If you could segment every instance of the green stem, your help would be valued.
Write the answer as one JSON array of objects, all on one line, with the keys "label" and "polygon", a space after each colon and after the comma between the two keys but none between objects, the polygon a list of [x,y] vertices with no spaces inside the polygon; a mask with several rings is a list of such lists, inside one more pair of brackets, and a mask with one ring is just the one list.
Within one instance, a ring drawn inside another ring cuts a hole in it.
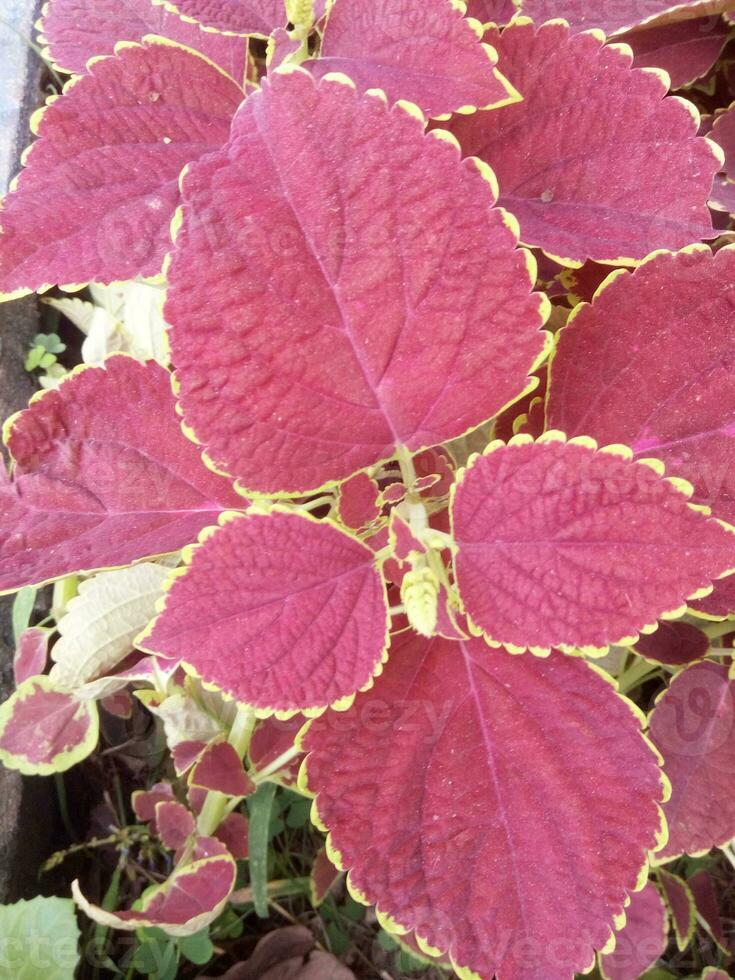
[{"label": "green stem", "polygon": [[[205,836],[211,836],[216,830],[226,815],[228,804],[230,798],[222,793],[212,791],[208,793],[197,821],[197,828],[200,835]],[[254,712],[250,708],[239,707],[228,737],[228,741],[236,751],[241,760],[244,756],[248,747],[256,721]]]},{"label": "green stem", "polygon": [[65,613],[69,602],[77,595],[79,582],[78,576],[74,574],[55,582],[53,589],[53,593],[51,613],[52,617],[58,622]]},{"label": "green stem", "polygon": [[310,512],[324,506],[333,506],[335,502],[335,497],[331,494],[327,494],[302,504],[293,504],[298,510]]},{"label": "green stem", "polygon": [[252,775],[253,782],[257,784],[265,781],[272,775],[281,769],[300,754],[301,750],[295,745],[287,749],[267,766],[260,771]]},{"label": "green stem", "polygon": [[619,689],[621,693],[626,694],[633,689],[642,683],[643,681],[661,670],[660,665],[650,663],[642,658],[637,657],[631,665],[625,669],[618,679]]},{"label": "green stem", "polygon": [[735,631],[735,621],[731,620],[726,620],[722,622],[715,622],[699,628],[705,633],[710,640],[716,639]]}]

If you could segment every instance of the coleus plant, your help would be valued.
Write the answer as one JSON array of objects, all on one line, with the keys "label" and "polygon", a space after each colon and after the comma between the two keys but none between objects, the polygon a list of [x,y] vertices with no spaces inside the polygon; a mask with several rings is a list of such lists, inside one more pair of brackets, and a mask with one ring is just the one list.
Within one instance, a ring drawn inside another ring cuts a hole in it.
[{"label": "coleus plant", "polygon": [[[686,614],[725,620],[735,612],[735,534],[732,248],[717,242],[707,203],[726,156],[715,141],[724,119],[702,138],[695,105],[671,94],[662,68],[632,68],[633,49],[605,38],[642,28],[668,31],[666,50],[693,39],[686,26],[730,3],[544,3],[460,2],[262,0],[94,3],[89,0],[51,0],[40,28],[51,61],[75,75],[32,123],[37,138],[0,215],[0,288],[4,296],[143,278],[164,284],[172,371],[122,354],[73,372],[5,425],[11,472],[1,474],[0,588],[6,591],[62,580],[79,593],[67,604],[46,674],[47,633],[33,626],[20,637],[16,693],[0,710],[0,760],[25,772],[58,772],[87,755],[97,742],[97,701],[124,713],[127,686],[162,720],[184,796],[163,782],[135,800],[137,815],[175,856],[173,875],[129,912],[94,907],[74,884],[75,899],[97,922],[127,930],[151,924],[181,936],[210,923],[231,897],[248,830],[235,805],[306,752],[298,781],[328,839],[326,854],[390,931],[407,935],[427,956],[446,956],[460,977],[556,980],[599,963],[605,975],[632,979],[658,957],[670,913],[680,939],[691,938],[691,885],[666,872],[648,884],[649,864],[726,845],[735,834],[735,798],[722,781],[732,756],[733,677]],[[596,663],[612,646],[632,650],[634,677],[661,663],[674,673],[649,722]],[[537,259],[563,267],[574,306],[566,324],[537,285]],[[269,38],[265,66],[250,38]],[[696,738],[681,723],[681,712],[697,718]],[[643,938],[656,954],[639,961]]]}]

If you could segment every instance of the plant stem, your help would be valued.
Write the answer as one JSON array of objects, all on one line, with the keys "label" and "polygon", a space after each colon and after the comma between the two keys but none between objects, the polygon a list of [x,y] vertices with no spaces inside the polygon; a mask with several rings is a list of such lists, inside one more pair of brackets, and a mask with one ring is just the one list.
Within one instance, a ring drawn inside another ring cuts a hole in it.
[{"label": "plant stem", "polygon": [[735,631],[735,621],[731,620],[726,620],[722,622],[716,622],[700,628],[707,636],[711,640],[716,639]]},{"label": "plant stem", "polygon": [[251,777],[256,784],[266,780],[272,775],[277,772],[299,755],[301,754],[301,750],[295,745],[293,745],[260,771],[255,773]]},{"label": "plant stem", "polygon": [[73,574],[56,582],[53,587],[53,593],[51,613],[52,617],[58,622],[65,613],[69,602],[77,595],[79,580],[77,575]]},{"label": "plant stem", "polygon": [[642,658],[637,657],[631,665],[625,669],[618,679],[619,690],[622,694],[626,694],[654,674],[661,670],[660,665],[650,663]]}]

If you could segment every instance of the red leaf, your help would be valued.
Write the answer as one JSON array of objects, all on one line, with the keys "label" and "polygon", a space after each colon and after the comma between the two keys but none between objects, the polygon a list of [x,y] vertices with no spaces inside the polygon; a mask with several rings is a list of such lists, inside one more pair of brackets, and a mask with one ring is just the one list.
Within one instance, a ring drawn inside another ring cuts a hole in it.
[{"label": "red leaf", "polygon": [[[338,480],[394,455],[398,442],[414,450],[446,441],[489,418],[523,391],[528,373],[546,346],[540,327],[546,302],[531,292],[526,258],[514,248],[513,221],[493,208],[493,190],[478,166],[461,160],[454,144],[423,135],[423,123],[399,107],[389,110],[378,97],[359,97],[350,86],[324,80],[318,86],[305,70],[272,74],[237,114],[229,147],[190,168],[184,183],[184,219],[171,262],[166,310],[184,415],[219,466],[261,491],[304,491]],[[277,233],[261,240],[263,213]],[[223,360],[220,345],[233,353]]]},{"label": "red leaf", "polygon": [[484,46],[460,9],[445,0],[424,0],[409,7],[403,0],[338,0],[328,16],[319,59],[307,62],[306,66],[318,77],[333,71],[346,73],[362,91],[380,87],[391,102],[407,98],[431,117],[476,108],[493,108],[519,99],[518,94],[495,68],[498,57],[492,48]]},{"label": "red leaf", "polygon": [[690,84],[708,72],[718,60],[728,37],[727,29],[719,18],[706,17],[638,30],[624,35],[620,40],[632,48],[634,55],[633,65],[637,68],[652,67],[665,70],[669,76],[672,90]]},{"label": "red leaf", "polygon": [[701,14],[713,14],[728,7],[727,0],[646,0],[617,0],[613,3],[588,0],[519,0],[522,13],[538,23],[554,18],[562,18],[570,23],[576,32],[597,28],[609,35],[618,33],[631,27],[654,23],[668,23],[695,17]]},{"label": "red leaf", "polygon": [[172,747],[171,752],[172,758],[177,776],[185,774],[198,760],[207,747],[207,743],[202,741],[183,741]]},{"label": "red leaf", "polygon": [[228,519],[216,533],[204,532],[200,546],[195,549],[188,572],[174,581],[163,611],[144,638],[146,646],[164,656],[185,661],[204,679],[238,700],[265,711],[291,711],[321,708],[355,693],[380,672],[387,639],[388,615],[385,587],[369,548],[328,522],[321,523],[298,514],[274,510],[271,514],[253,513]]},{"label": "red leaf", "polygon": [[[293,748],[296,736],[303,726],[303,717],[298,716],[285,720],[269,717],[259,722],[253,734],[249,748],[249,756],[252,767],[259,772],[278,761],[284,754]],[[302,756],[298,755],[277,771],[275,778],[286,785],[293,785],[296,781]]]},{"label": "red leaf", "polygon": [[716,582],[712,594],[696,601],[691,604],[691,611],[696,614],[704,616],[708,618],[723,619],[735,612],[735,580],[732,576]]},{"label": "red leaf", "polygon": [[425,546],[414,534],[410,526],[397,510],[391,512],[389,524],[389,539],[395,558],[402,562],[408,561],[410,554],[425,554],[427,550]]},{"label": "red leaf", "polygon": [[516,7],[512,0],[467,0],[467,16],[472,17],[483,23],[493,23],[503,27],[516,13]]},{"label": "red leaf", "polygon": [[711,507],[718,518],[735,521],[735,375],[731,370],[735,333],[731,298],[735,267],[735,249],[726,248],[713,255],[707,246],[697,246],[679,253],[655,255],[633,273],[616,271],[589,307],[580,307],[560,336],[553,361],[547,412],[548,424],[571,435],[586,434],[601,442],[621,442],[632,447],[637,457],[658,457],[672,474],[688,479],[694,487],[694,502]]},{"label": "red leaf", "polygon": [[101,699],[101,706],[111,715],[124,719],[128,719],[132,717],[133,707],[133,702],[130,694],[126,690],[121,690],[108,695]]},{"label": "red leaf", "polygon": [[189,23],[148,0],[52,0],[46,6],[42,21],[39,42],[48,46],[47,56],[63,71],[76,74],[84,73],[90,58],[113,54],[115,45],[121,41],[140,42],[146,36],[151,34],[165,37],[200,52],[220,66],[238,82],[244,80],[247,61],[247,43],[240,39],[202,31],[198,25]]},{"label": "red leaf", "polygon": [[347,527],[358,530],[365,527],[374,521],[380,514],[380,508],[378,504],[379,489],[377,483],[365,473],[357,473],[340,485],[338,501],[338,513],[340,521]]},{"label": "red leaf", "polygon": [[590,965],[593,950],[604,946],[623,904],[661,831],[660,772],[650,747],[644,742],[634,709],[585,661],[555,653],[548,658],[516,657],[488,648],[480,638],[458,643],[436,638],[429,640],[409,635],[397,639],[387,668],[370,694],[361,695],[345,715],[329,713],[313,722],[303,738],[309,787],[315,793],[319,819],[330,829],[331,854],[350,870],[351,888],[393,920],[387,925],[412,930],[438,951],[449,949],[454,963],[489,978],[495,973],[508,980],[532,977],[563,980]]},{"label": "red leaf", "polygon": [[284,0],[166,0],[165,7],[185,18],[190,18],[207,29],[239,35],[255,35],[267,38],[275,28],[286,26],[286,20]]},{"label": "red leaf", "polygon": [[132,931],[143,926],[157,926],[172,936],[193,935],[211,922],[221,913],[234,886],[236,875],[236,864],[224,845],[214,839],[200,838],[199,853],[191,863],[177,867],[166,882],[146,894],[142,911],[126,911],[110,912],[88,902],[81,892],[78,880],[72,883],[73,897],[82,910],[96,922],[109,927]]},{"label": "red leaf", "polygon": [[713,580],[733,566],[735,541],[729,529],[689,506],[686,494],[647,465],[632,462],[622,446],[595,451],[589,439],[558,441],[559,434],[552,431],[533,444],[528,436],[517,436],[508,446],[496,441],[465,473],[454,493],[452,519],[457,551],[454,570],[466,613],[493,643],[502,643],[518,652],[527,648],[540,654],[554,646],[570,650],[580,646],[593,655],[611,643],[631,644],[642,629],[650,633],[657,619],[682,615],[686,599],[707,588]]},{"label": "red leaf", "polygon": [[249,854],[249,826],[248,819],[242,814],[236,811],[229,814],[221,823],[215,833],[217,838],[224,844],[235,859],[246,859]]},{"label": "red leaf", "polygon": [[669,829],[669,840],[659,855],[664,860],[686,853],[695,856],[730,841],[735,835],[735,795],[732,790],[735,773],[735,682],[728,681],[728,667],[710,662],[695,664],[678,674],[655,706],[650,719],[651,738],[663,756],[665,771],[672,784],[672,795],[665,808]]},{"label": "red leaf", "polygon": [[36,627],[29,627],[21,633],[15,650],[13,663],[14,677],[16,686],[30,678],[44,673],[47,664],[48,646],[50,635],[50,629]]},{"label": "red leaf", "polygon": [[204,467],[196,447],[182,434],[167,371],[152,362],[143,365],[129,357],[117,355],[106,360],[105,368],[87,368],[76,372],[57,389],[45,392],[5,425],[6,445],[15,462],[12,481],[0,482],[0,591],[51,580],[75,571],[125,565],[145,557],[179,550],[226,507],[247,506],[226,481]]},{"label": "red leaf", "polygon": [[158,834],[164,846],[170,850],[175,851],[184,846],[187,840],[195,832],[195,821],[190,811],[182,804],[176,801],[164,801],[157,803],[155,809],[155,820]]},{"label": "red leaf", "polygon": [[711,875],[704,869],[700,869],[687,880],[687,884],[694,898],[697,913],[704,921],[708,930],[719,947],[729,956],[732,952],[724,932],[720,909],[721,904]]},{"label": "red leaf", "polygon": [[20,685],[11,697],[0,706],[0,762],[27,775],[46,775],[67,770],[88,756],[97,747],[99,724],[96,703],[77,701],[72,694],[56,691],[46,675],[28,678]]},{"label": "red leaf", "polygon": [[696,924],[696,906],[690,889],[686,882],[681,878],[660,867],[657,872],[658,878],[672,921],[678,949],[682,951],[686,949],[694,935]]},{"label": "red leaf", "polygon": [[478,155],[495,170],[501,189],[499,201],[519,219],[523,242],[540,247],[563,264],[580,264],[589,258],[623,264],[642,259],[657,248],[678,248],[715,235],[706,204],[720,163],[714,146],[697,136],[698,118],[695,108],[673,98],[665,99],[667,88],[659,75],[630,69],[630,56],[618,47],[603,47],[599,37],[590,33],[570,37],[568,27],[557,22],[535,29],[531,23],[512,24],[501,35],[492,29],[486,38],[498,48],[504,72],[523,95],[523,101],[492,112],[454,119],[450,127],[466,152]]},{"label": "red leaf", "polygon": [[57,284],[102,283],[160,274],[164,257],[170,246],[170,223],[179,200],[178,179],[184,165],[220,147],[227,139],[231,119],[244,94],[233,80],[196,53],[160,39],[143,45],[123,45],[116,56],[93,62],[89,74],[74,78],[32,123],[37,136],[15,187],[3,202],[0,242],[0,290],[7,299]]},{"label": "red leaf", "polygon": [[626,911],[626,924],[617,936],[614,952],[600,956],[600,970],[604,980],[638,980],[645,971],[654,965],[668,945],[668,918],[665,905],[655,885],[649,881],[642,890],[634,894]]},{"label": "red leaf", "polygon": [[310,874],[310,890],[312,906],[318,907],[327,896],[330,890],[339,879],[341,874],[340,870],[332,863],[327,854],[326,848],[322,847],[317,853],[313,862]]},{"label": "red leaf", "polygon": [[131,797],[131,803],[136,817],[142,822],[152,822],[152,830],[156,832],[156,808],[159,803],[174,800],[173,789],[169,782],[158,782],[149,790],[142,790],[134,791]]},{"label": "red leaf", "polygon": [[686,622],[659,622],[656,631],[652,634],[640,636],[634,646],[635,651],[649,661],[672,666],[682,666],[704,658],[708,653],[710,644],[707,635],[696,627]]},{"label": "red leaf", "polygon": [[201,757],[196,763],[190,778],[190,784],[211,791],[215,791],[233,797],[247,796],[254,791],[255,785],[244,770],[242,761],[231,744],[224,742],[218,742],[207,747]]}]

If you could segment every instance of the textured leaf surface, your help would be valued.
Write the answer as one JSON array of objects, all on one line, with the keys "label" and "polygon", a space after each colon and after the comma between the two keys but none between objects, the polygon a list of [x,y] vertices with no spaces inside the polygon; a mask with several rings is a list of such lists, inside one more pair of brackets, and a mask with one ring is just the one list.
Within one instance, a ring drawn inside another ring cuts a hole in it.
[{"label": "textured leaf surface", "polygon": [[[22,900],[10,905],[0,905],[0,931],[3,943],[2,965],[7,975],[15,980],[36,980],[41,974],[45,980],[73,980],[79,960],[78,947],[80,932],[77,922],[73,902],[68,899],[38,896],[28,901]],[[37,964],[42,956],[43,960],[42,972]]]},{"label": "textured leaf surface", "polygon": [[735,612],[735,582],[731,576],[716,583],[712,594],[692,603],[691,610],[695,613],[711,618],[723,618]]},{"label": "textured leaf surface", "polygon": [[368,4],[361,0],[337,0],[328,18],[319,60],[307,62],[307,67],[319,77],[330,71],[344,72],[363,90],[380,87],[391,102],[407,98],[432,117],[472,107],[489,108],[519,98],[494,68],[498,58],[493,50],[485,47],[459,9],[446,0],[425,0],[410,7],[402,0],[375,0]]},{"label": "textured leaf surface", "polygon": [[681,878],[662,868],[657,872],[663,895],[670,913],[678,948],[681,952],[686,948],[693,937],[696,925],[696,908],[692,894],[686,882]]},{"label": "textured leaf surface", "polygon": [[638,68],[651,67],[663,69],[669,74],[672,90],[689,84],[707,73],[718,59],[727,40],[727,30],[722,21],[711,17],[703,17],[635,31],[623,36],[620,41],[630,45],[634,53],[634,66]]},{"label": "textured leaf surface", "polygon": [[599,38],[590,34],[571,37],[566,26],[555,22],[537,30],[530,24],[511,25],[501,36],[493,29],[485,37],[499,51],[502,68],[525,99],[514,105],[453,120],[450,126],[465,152],[478,155],[494,169],[500,185],[500,202],[520,220],[521,239],[571,263],[592,259],[622,262],[642,259],[656,248],[678,248],[714,235],[706,204],[719,163],[712,146],[697,136],[697,119],[679,99],[664,99],[667,87],[658,75],[630,69],[630,57],[618,48],[603,47]]},{"label": "textured leaf surface", "polygon": [[189,784],[234,797],[245,796],[255,790],[255,785],[245,772],[242,761],[231,744],[220,741],[209,746],[196,764],[191,775]]},{"label": "textured leaf surface", "polygon": [[539,23],[554,18],[562,18],[568,21],[576,32],[597,28],[609,35],[618,33],[628,28],[649,23],[667,23],[715,13],[727,8],[730,0],[691,0],[677,3],[673,0],[616,0],[612,2],[605,0],[521,0],[521,13]]},{"label": "textured leaf surface", "polygon": [[155,603],[171,570],[153,563],[143,563],[129,568],[100,573],[80,584],[78,594],[69,602],[66,613],[58,622],[59,638],[53,648],[52,657],[55,662],[50,675],[55,686],[69,691],[112,670],[131,652],[134,638],[155,615]]},{"label": "textured leaf surface", "polygon": [[456,489],[451,512],[458,551],[454,566],[462,600],[469,617],[492,640],[519,648],[547,649],[553,646],[599,648],[637,635],[642,628],[654,624],[662,614],[682,610],[685,600],[733,566],[735,536],[718,523],[690,507],[684,494],[650,467],[608,451],[595,452],[587,442],[532,441],[507,445],[496,443],[466,471]]},{"label": "textured leaf surface", "polygon": [[357,473],[340,485],[337,505],[339,518],[346,527],[358,530],[372,523],[380,514],[380,507],[378,503],[379,490],[378,483],[365,473]]},{"label": "textured leaf surface", "polygon": [[309,788],[315,792],[319,818],[331,831],[331,846],[350,873],[351,884],[380,910],[436,948],[450,951],[454,962],[486,977],[563,979],[589,965],[593,951],[608,940],[613,916],[619,914],[659,830],[659,769],[630,705],[615,695],[613,688],[581,659],[555,654],[544,660],[489,649],[480,638],[458,643],[437,638],[426,640],[409,634],[397,639],[387,667],[371,693],[362,695],[345,715],[329,714],[313,722],[303,739]]},{"label": "textured leaf surface", "polygon": [[516,7],[512,0],[467,0],[467,16],[472,17],[483,23],[493,23],[503,27],[516,13]]},{"label": "textured leaf surface", "polygon": [[72,882],[72,894],[77,904],[93,921],[108,927],[131,931],[144,926],[156,926],[173,936],[192,935],[204,928],[221,913],[234,886],[236,874],[235,862],[223,844],[213,838],[198,838],[195,858],[191,863],[177,868],[168,880],[147,894],[143,901],[143,910],[110,912],[88,902],[82,893],[78,881]]},{"label": "textured leaf surface", "polygon": [[176,551],[189,542],[225,508],[245,505],[225,480],[206,469],[195,446],[182,435],[167,371],[152,363],[143,365],[126,356],[113,356],[103,369],[89,368],[74,374],[56,390],[45,393],[11,421],[6,428],[6,444],[15,462],[12,481],[0,472],[0,590],[9,590],[59,577],[74,571],[127,564],[147,556]]},{"label": "textured leaf surface", "polygon": [[14,654],[13,669],[16,686],[31,677],[44,673],[47,661],[47,653],[50,634],[50,629],[36,627],[31,627],[24,630],[19,637]]},{"label": "textured leaf surface", "polygon": [[384,584],[375,567],[370,549],[330,524],[313,521],[296,514],[277,512],[235,518],[213,534],[208,534],[194,552],[188,571],[174,581],[163,611],[143,641],[150,650],[190,664],[202,678],[239,700],[261,709],[296,710],[325,706],[352,694],[368,683],[380,667],[387,638],[387,603]]},{"label": "textured leaf surface", "polygon": [[671,474],[688,479],[695,489],[694,501],[711,507],[716,517],[735,521],[735,375],[731,369],[735,354],[735,322],[732,313],[735,296],[735,250],[727,248],[714,255],[706,246],[676,254],[660,254],[632,273],[618,273],[598,295],[591,306],[582,308],[560,335],[552,366],[547,414],[548,424],[571,435],[587,434],[601,443],[620,442],[630,446],[638,457],[660,457]]},{"label": "textured leaf surface", "polygon": [[675,677],[653,710],[650,720],[651,737],[664,758],[664,767],[672,785],[672,795],[665,807],[669,828],[669,840],[659,856],[669,858],[685,853],[696,854],[729,841],[735,836],[735,795],[733,791],[735,770],[735,682],[728,681],[728,668],[723,665],[706,662],[693,665]]},{"label": "textured leaf surface", "polygon": [[694,873],[686,882],[694,898],[697,913],[700,921],[715,940],[717,944],[727,955],[731,955],[730,945],[724,931],[721,912],[722,900],[712,876],[706,869],[702,868]]},{"label": "textured leaf surface", "polygon": [[666,949],[668,942],[668,917],[663,900],[656,886],[649,881],[641,891],[634,894],[626,911],[626,924],[616,937],[615,951],[600,957],[601,974],[606,980],[637,980],[648,969],[653,966]]},{"label": "textured leaf surface", "polygon": [[[307,72],[273,74],[238,112],[228,148],[191,168],[184,182],[184,219],[173,256],[166,310],[184,415],[214,460],[247,487],[268,491],[300,491],[337,481],[394,454],[397,442],[415,449],[442,443],[489,418],[524,389],[528,372],[544,349],[540,297],[531,293],[526,261],[500,211],[492,210],[493,190],[474,164],[461,161],[454,145],[424,135],[421,122],[398,107],[390,110],[377,97],[361,97],[349,86],[323,80],[318,86]],[[264,234],[261,216],[266,213],[272,233]],[[320,188],[305,198],[303,187]]]},{"label": "textured leaf surface", "polygon": [[158,833],[165,847],[171,850],[177,850],[184,845],[195,829],[195,821],[189,810],[182,804],[173,800],[167,800],[157,803],[155,810],[155,817]]},{"label": "textured leaf surface", "polygon": [[179,200],[178,177],[185,164],[217,149],[226,141],[232,117],[244,94],[238,85],[203,58],[169,43],[124,46],[116,56],[95,62],[89,74],[73,79],[62,96],[47,106],[35,127],[38,135],[14,190],[5,198],[0,216],[0,291],[8,298],[52,285],[111,281],[159,274],[170,243],[169,225]]},{"label": "textured leaf surface", "polygon": [[[222,32],[240,35],[257,35],[266,37],[276,28],[286,26],[286,10],[284,0],[175,0],[164,5],[169,9],[177,12],[185,18],[190,18],[202,26]],[[154,0],[157,4],[163,0]]]},{"label": "textured leaf surface", "polygon": [[635,651],[648,660],[661,664],[673,666],[682,666],[704,658],[709,651],[709,640],[706,634],[696,627],[686,622],[669,622],[661,621],[654,633],[640,636],[635,644]]},{"label": "textured leaf surface", "polygon": [[240,83],[245,77],[247,46],[243,40],[203,31],[196,25],[190,24],[148,0],[51,0],[43,18],[41,40],[48,46],[50,58],[64,71],[79,74],[85,71],[87,63],[91,58],[113,54],[115,44],[121,41],[139,42],[148,34],[163,36],[200,52],[220,66]]},{"label": "textured leaf surface", "polygon": [[96,748],[98,737],[98,716],[96,703],[76,701],[72,695],[55,690],[48,676],[37,676],[24,681],[0,708],[0,761],[9,768],[16,769],[28,775],[46,775],[67,770],[90,754]]}]

